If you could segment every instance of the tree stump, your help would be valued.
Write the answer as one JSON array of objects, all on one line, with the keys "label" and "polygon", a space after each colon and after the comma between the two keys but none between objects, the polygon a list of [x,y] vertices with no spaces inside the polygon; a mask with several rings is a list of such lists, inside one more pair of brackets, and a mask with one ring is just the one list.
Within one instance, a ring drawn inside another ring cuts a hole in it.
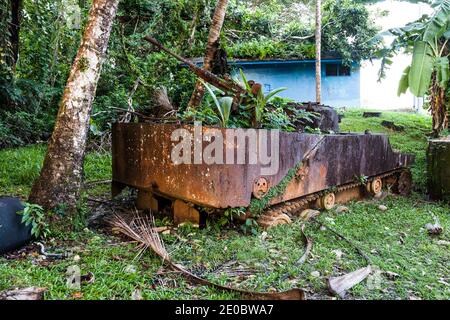
[{"label": "tree stump", "polygon": [[387,121],[385,120],[381,122],[381,125],[385,127],[395,131],[397,132],[401,132],[405,130],[405,127],[401,125],[398,125],[391,121]]},{"label": "tree stump", "polygon": [[443,138],[441,139],[437,139],[429,140],[429,144],[427,154],[428,188],[429,195],[434,200],[450,200],[450,165],[449,167],[450,159],[450,138]]}]

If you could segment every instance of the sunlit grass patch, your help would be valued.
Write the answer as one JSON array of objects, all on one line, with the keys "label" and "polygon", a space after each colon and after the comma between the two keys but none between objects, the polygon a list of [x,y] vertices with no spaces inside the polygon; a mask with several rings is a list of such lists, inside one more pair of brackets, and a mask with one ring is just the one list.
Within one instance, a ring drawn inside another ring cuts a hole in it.
[{"label": "sunlit grass patch", "polygon": [[[367,130],[387,133],[394,148],[416,154],[417,160],[412,172],[419,190],[409,197],[390,196],[381,201],[365,201],[348,203],[349,212],[338,214],[333,210],[321,214],[319,220],[349,239],[369,256],[377,275],[355,286],[348,294],[348,299],[407,299],[415,296],[424,299],[450,299],[448,286],[449,236],[449,206],[443,203],[426,201],[424,196],[426,135],[431,129],[431,121],[429,117],[405,113],[383,112],[382,118],[362,118],[363,110],[348,110],[340,126],[343,131],[361,132]],[[254,235],[244,234],[236,224],[222,227],[211,219],[206,229],[198,229],[188,225],[178,228],[175,235],[161,235],[174,261],[182,264],[198,275],[217,283],[231,285],[244,289],[262,291],[285,290],[295,287],[307,289],[309,298],[330,298],[325,279],[364,267],[366,263],[353,247],[316,223],[308,222],[305,226],[305,233],[313,242],[311,254],[305,263],[298,265],[297,261],[305,249],[300,236],[301,221],[267,230],[267,235],[262,236],[263,230]],[[182,275],[163,268],[161,260],[148,251],[136,261],[135,243],[123,243],[121,239],[87,230],[77,233],[56,236],[53,242],[47,241],[51,249],[69,250],[80,257],[79,262],[72,258],[43,265],[35,264],[35,257],[30,255],[17,260],[10,260],[0,257],[0,290],[16,287],[39,286],[48,288],[46,299],[72,299],[77,296],[81,299],[131,299],[133,292],[138,289],[144,299],[209,299],[240,298],[238,294],[226,292],[188,282]],[[44,145],[0,151],[0,192],[25,197],[39,172],[45,151]],[[91,153],[86,156],[85,173],[87,181],[111,180],[111,155]],[[79,265],[82,275],[91,272],[95,275],[94,283],[83,283],[80,290],[81,296],[75,294],[79,291],[66,288],[67,268],[72,265]],[[433,222],[437,217],[445,231],[440,236],[431,237],[425,229],[425,224]],[[389,120],[406,127],[404,132],[394,132],[380,125],[382,120]],[[108,195],[109,183],[88,190],[89,195]],[[237,269],[250,270],[249,274],[232,273]],[[378,210],[380,204],[387,206],[387,211]],[[395,273],[395,277],[389,276],[386,272]],[[343,252],[340,260],[336,252]]]}]

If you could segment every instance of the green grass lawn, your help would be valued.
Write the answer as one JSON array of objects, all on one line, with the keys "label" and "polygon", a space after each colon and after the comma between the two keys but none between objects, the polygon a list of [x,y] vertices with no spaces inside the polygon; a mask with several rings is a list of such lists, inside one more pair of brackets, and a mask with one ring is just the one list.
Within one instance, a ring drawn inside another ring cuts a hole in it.
[{"label": "green grass lawn", "polygon": [[[321,215],[320,220],[353,241],[369,255],[376,270],[370,278],[354,287],[347,295],[347,299],[449,299],[449,206],[442,203],[431,203],[424,200],[426,134],[431,126],[430,118],[412,114],[383,112],[383,118],[362,118],[362,110],[346,111],[341,126],[342,131],[361,131],[384,132],[388,134],[394,148],[416,154],[417,160],[412,172],[418,190],[408,198],[391,196],[381,201],[370,200],[348,204],[349,212],[338,214],[332,210]],[[321,230],[315,223],[306,223],[305,233],[313,240],[313,247],[307,262],[298,267],[295,262],[304,252],[300,234],[301,221],[269,229],[263,238],[261,229],[256,235],[246,235],[236,226],[219,227],[217,222],[211,221],[206,229],[198,230],[187,225],[176,230],[177,235],[161,235],[174,260],[188,267],[196,273],[221,284],[229,284],[251,290],[284,290],[294,287],[306,288],[309,298],[329,298],[325,282],[327,277],[339,275],[365,266],[364,260],[345,242],[337,238],[328,230]],[[51,248],[72,251],[74,256],[65,260],[47,262],[28,252],[19,259],[10,260],[0,256],[0,291],[14,287],[39,286],[48,288],[46,299],[130,299],[134,291],[139,289],[144,299],[207,299],[240,298],[236,295],[189,283],[180,275],[163,268],[161,261],[148,251],[138,260],[132,243],[124,243],[119,239],[86,229],[80,232],[57,236],[45,242]],[[25,198],[39,170],[45,150],[42,145],[0,151],[0,194],[11,194]],[[86,180],[109,179],[111,174],[111,159],[109,155],[89,154],[86,159]],[[83,275],[91,271],[95,276],[94,283],[83,283],[80,290],[68,289],[66,285],[66,269],[73,265],[79,266]],[[437,237],[428,236],[424,225],[433,221],[434,217],[438,218],[445,232]],[[404,133],[393,132],[379,125],[385,118],[407,127]],[[377,209],[381,203],[389,209],[384,212]],[[236,276],[237,268],[248,272]],[[94,189],[96,195],[108,189]],[[337,257],[336,250],[343,252],[341,259]],[[394,278],[384,272],[396,273]],[[219,268],[229,264],[229,268]]]}]

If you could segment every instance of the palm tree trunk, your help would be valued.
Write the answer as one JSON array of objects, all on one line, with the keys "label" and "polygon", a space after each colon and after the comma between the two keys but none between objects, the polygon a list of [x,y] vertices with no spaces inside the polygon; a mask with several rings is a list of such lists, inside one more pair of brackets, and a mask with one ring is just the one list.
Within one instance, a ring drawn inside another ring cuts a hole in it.
[{"label": "palm tree trunk", "polygon": [[91,110],[102,65],[105,57],[113,22],[117,9],[119,0],[93,0],[87,25],[67,82],[60,104],[55,126],[48,148],[40,176],[34,183],[29,199],[31,203],[39,204],[48,209],[53,208],[59,204],[65,204],[74,209],[77,202],[81,187],[83,172],[83,164]]},{"label": "palm tree trunk", "polygon": [[446,128],[448,122],[447,115],[447,109],[445,103],[445,88],[443,88],[438,84],[436,71],[432,73],[432,82],[430,100],[430,104],[432,119],[432,136],[436,138],[439,137],[440,133]]},{"label": "palm tree trunk", "polygon": [[321,104],[321,0],[316,0],[315,29],[315,53],[316,61],[315,65],[316,79],[316,100],[317,104]]},{"label": "palm tree trunk", "polygon": [[[228,0],[218,0],[215,9],[212,22],[209,33],[204,61],[203,66],[204,69],[210,71],[212,67],[213,61],[218,48],[219,48],[219,42],[220,34],[224,21],[226,10],[228,4]],[[188,108],[196,108],[200,103],[203,98],[205,91],[205,89],[203,85],[198,79],[188,105]]]}]

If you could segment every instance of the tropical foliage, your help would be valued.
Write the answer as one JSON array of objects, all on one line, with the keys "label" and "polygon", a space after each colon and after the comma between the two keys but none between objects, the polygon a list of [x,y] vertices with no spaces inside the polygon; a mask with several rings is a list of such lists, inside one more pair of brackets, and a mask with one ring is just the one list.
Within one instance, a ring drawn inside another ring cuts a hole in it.
[{"label": "tropical foliage", "polygon": [[48,225],[46,221],[46,217],[44,209],[40,206],[35,204],[24,203],[24,209],[17,213],[22,216],[22,222],[27,226],[31,226],[31,235],[37,238],[42,237],[46,237],[50,233]]},{"label": "tropical foliage", "polygon": [[415,96],[421,97],[428,94],[430,98],[430,106],[433,117],[433,135],[436,136],[443,130],[447,123],[447,112],[446,107],[449,97],[448,83],[449,81],[449,60],[450,48],[449,44],[450,36],[450,0],[438,0],[433,3],[434,12],[432,16],[424,16],[418,20],[408,24],[404,27],[389,30],[389,33],[395,36],[395,39],[389,47],[379,51],[383,57],[380,77],[384,76],[384,69],[393,62],[391,59],[398,51],[403,50],[412,53],[412,62],[404,71],[399,84],[398,93],[400,95],[404,93],[409,89]]},{"label": "tropical foliage", "polygon": [[252,86],[245,76],[242,70],[240,70],[240,74],[242,79],[244,83],[245,88],[247,91],[248,98],[245,108],[248,110],[252,110],[254,119],[253,120],[255,127],[260,127],[264,115],[267,110],[266,107],[268,102],[273,98],[279,93],[287,89],[288,88],[278,88],[271,91],[264,95],[261,85],[256,84]]},{"label": "tropical foliage", "polygon": [[231,110],[233,102],[233,98],[228,96],[222,97],[217,97],[213,90],[208,84],[203,82],[203,84],[206,88],[211,96],[217,109],[217,112],[220,118],[220,125],[225,128],[228,126],[228,122],[231,114]]},{"label": "tropical foliage", "polygon": [[[213,11],[216,0],[121,0],[109,45],[108,53],[98,85],[91,124],[94,132],[107,132],[111,123],[124,113],[130,106],[137,112],[149,115],[158,113],[154,90],[165,86],[171,103],[181,114],[185,109],[193,89],[196,77],[186,68],[181,67],[175,59],[157,51],[141,39],[146,35],[153,35],[166,46],[187,57],[201,57],[204,53]],[[21,145],[48,140],[52,131],[59,101],[78,46],[91,1],[87,0],[22,0],[19,60],[15,68],[11,68],[8,27],[10,19],[9,1],[2,1],[0,5],[0,25],[5,32],[0,33],[0,57],[0,147]],[[314,56],[313,7],[309,2],[286,0],[230,0],[221,39],[221,46],[230,58],[284,58],[295,57],[307,59]],[[358,60],[369,56],[377,46],[366,41],[376,33],[364,7],[349,0],[326,0],[324,4],[324,27],[328,35],[323,44],[323,51],[334,51],[348,60]],[[207,119],[213,120],[215,114],[214,105],[206,106],[211,100],[207,97],[204,101]],[[234,122],[231,116],[229,125],[237,125],[248,118],[242,117]],[[94,140],[100,135],[93,135]]]}]

